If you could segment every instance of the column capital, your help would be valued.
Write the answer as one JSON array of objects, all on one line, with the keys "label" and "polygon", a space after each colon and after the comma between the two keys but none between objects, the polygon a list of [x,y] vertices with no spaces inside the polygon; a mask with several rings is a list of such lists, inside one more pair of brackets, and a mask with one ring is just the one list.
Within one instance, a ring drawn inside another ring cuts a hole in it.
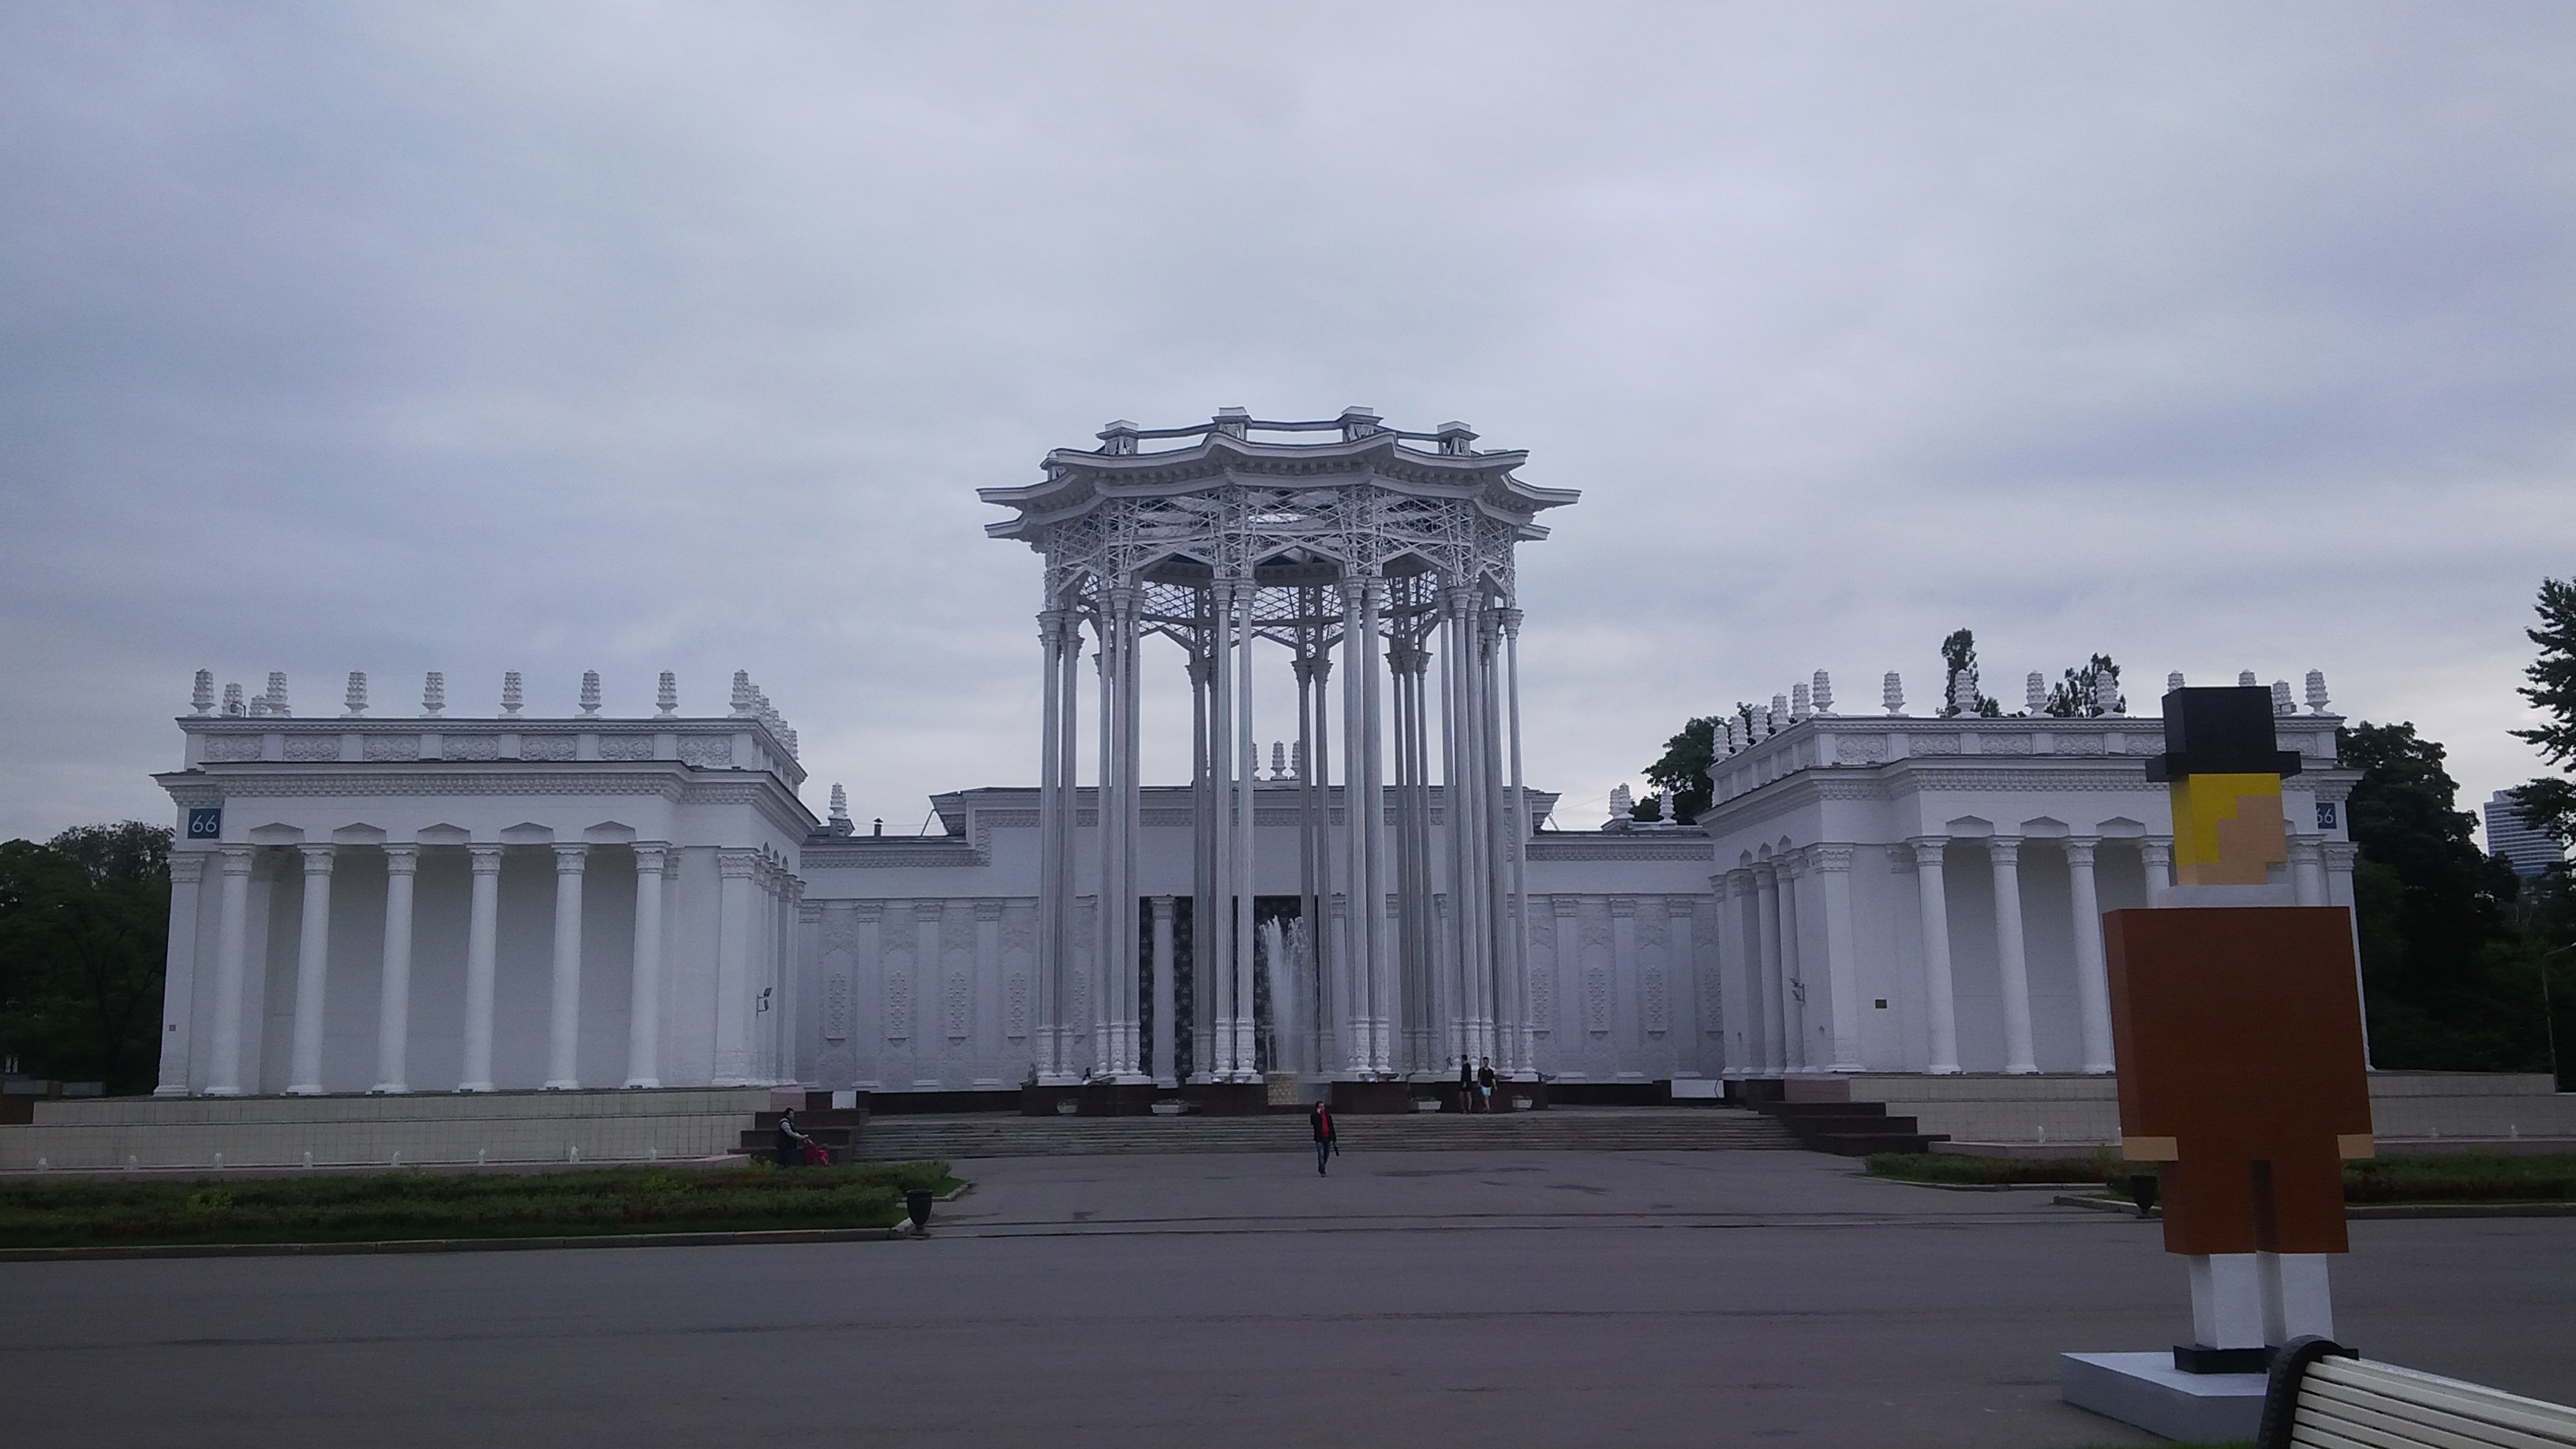
[{"label": "column capital", "polygon": [[559,875],[578,875],[585,871],[589,845],[581,843],[556,843],[551,847],[555,857],[556,868]]},{"label": "column capital", "polygon": [[382,847],[387,871],[391,874],[412,874],[416,872],[421,847],[415,843],[389,843]]},{"label": "column capital", "polygon": [[913,912],[916,922],[931,922],[941,920],[945,914],[946,906],[944,901],[924,901],[916,900],[913,904]]},{"label": "column capital", "polygon": [[476,875],[497,875],[501,867],[505,847],[497,844],[471,844],[467,845],[472,873]]},{"label": "column capital", "polygon": [[207,856],[213,852],[203,851],[177,850],[168,855],[168,867],[171,881],[175,884],[191,884],[201,879]]},{"label": "column capital", "polygon": [[2173,842],[2171,836],[2151,836],[2141,837],[2139,844],[2143,857],[2151,863],[2168,862]]},{"label": "column capital", "polygon": [[762,857],[754,850],[733,849],[718,851],[717,862],[720,877],[724,879],[753,879],[758,875]]},{"label": "column capital", "polygon": [[222,874],[248,876],[256,864],[256,847],[248,845],[226,845],[218,847],[214,853],[219,857],[219,867]]},{"label": "column capital", "polygon": [[1999,834],[1988,838],[1987,847],[1991,857],[1996,863],[2005,864],[2017,863],[2019,849],[2023,842],[2023,836]]},{"label": "column capital", "polygon": [[1950,836],[1920,836],[1909,838],[1906,844],[1911,847],[1918,867],[1928,865],[1937,870],[1942,865],[1942,853],[1951,840]]},{"label": "column capital", "polygon": [[1806,852],[1810,866],[1813,870],[1824,873],[1843,873],[1850,869],[1855,853],[1854,846],[1836,844],[1811,846]]},{"label": "column capital", "polygon": [[1625,918],[1634,917],[1637,913],[1639,901],[1634,897],[1621,896],[1612,898],[1609,903],[1610,913],[1615,918]]},{"label": "column capital", "polygon": [[2091,866],[2094,862],[2094,852],[2101,842],[2099,836],[2068,836],[2062,843],[2070,865]]},{"label": "column capital", "polygon": [[1551,897],[1552,914],[1559,918],[1571,918],[1579,915],[1581,903],[1578,897],[1559,894]]},{"label": "column capital", "polygon": [[979,922],[998,922],[1004,914],[1004,904],[996,901],[981,901],[974,904],[974,917]]},{"label": "column capital", "polygon": [[296,847],[302,858],[303,871],[306,876],[326,876],[332,873],[337,846],[329,843],[303,843]]},{"label": "column capital", "polygon": [[2320,842],[2320,852],[2327,867],[2331,869],[2351,870],[2357,860],[2360,847],[2350,842],[2329,840]]},{"label": "column capital", "polygon": [[1158,895],[1149,897],[1154,918],[1157,922],[1172,920],[1176,913],[1176,897],[1169,895]]},{"label": "column capital", "polygon": [[1516,639],[1517,633],[1524,616],[1523,611],[1513,606],[1507,605],[1496,610],[1495,615],[1503,635],[1508,639]]},{"label": "column capital", "polygon": [[659,873],[672,849],[666,842],[637,842],[632,846],[638,873]]}]

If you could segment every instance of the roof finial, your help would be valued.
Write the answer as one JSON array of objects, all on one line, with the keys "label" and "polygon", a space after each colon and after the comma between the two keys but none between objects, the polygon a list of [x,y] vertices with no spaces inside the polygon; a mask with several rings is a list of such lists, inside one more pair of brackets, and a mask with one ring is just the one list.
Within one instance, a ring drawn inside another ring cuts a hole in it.
[{"label": "roof finial", "polygon": [[581,680],[579,700],[581,718],[597,718],[600,712],[601,698],[600,675],[596,670],[584,671]]},{"label": "roof finial", "polygon": [[2321,670],[2311,669],[2305,675],[2305,700],[2313,714],[2327,714],[2330,701],[2325,677]]},{"label": "roof finial", "polygon": [[211,715],[215,704],[215,686],[211,669],[200,669],[195,672],[192,685],[191,704],[193,714],[200,717]]},{"label": "roof finial", "polygon": [[2044,713],[2048,702],[2048,690],[2044,675],[2036,670],[2027,673],[2025,701],[2027,713],[2035,717]]},{"label": "roof finial", "polygon": [[657,719],[672,719],[677,717],[677,694],[675,672],[660,671],[657,688]]},{"label": "roof finial", "polygon": [[523,706],[523,685],[521,673],[514,670],[505,672],[502,693],[502,717],[514,719],[519,717]]},{"label": "roof finial", "polygon": [[365,716],[368,705],[368,689],[366,672],[352,671],[348,674],[344,698],[345,718],[361,718]]},{"label": "roof finial", "polygon": [[243,687],[236,681],[225,684],[223,693],[222,714],[226,717],[240,717],[246,715],[244,700]]},{"label": "roof finial", "polygon": [[854,833],[854,825],[848,813],[846,794],[843,785],[836,783],[831,786],[829,809],[829,833],[836,836],[848,836]]},{"label": "roof finial", "polygon": [[438,718],[443,712],[445,701],[444,679],[442,671],[428,671],[425,676],[422,701],[424,718]]},{"label": "roof finial", "polygon": [[1888,716],[1902,716],[1906,701],[1900,675],[1898,671],[1888,671],[1883,675],[1882,694],[1882,704]]},{"label": "roof finial", "polygon": [[1827,670],[1817,669],[1813,675],[1811,699],[1813,714],[1820,716],[1832,716],[1833,690]]}]

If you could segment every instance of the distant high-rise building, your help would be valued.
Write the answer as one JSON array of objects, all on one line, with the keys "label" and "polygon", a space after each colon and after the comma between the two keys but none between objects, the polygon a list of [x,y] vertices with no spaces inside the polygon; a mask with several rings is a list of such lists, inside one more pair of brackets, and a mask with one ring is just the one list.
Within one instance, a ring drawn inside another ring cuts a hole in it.
[{"label": "distant high-rise building", "polygon": [[2518,875],[2528,879],[2565,860],[2562,846],[2546,833],[2523,824],[2511,791],[2496,791],[2484,807],[2486,838],[2490,853],[2506,857]]}]

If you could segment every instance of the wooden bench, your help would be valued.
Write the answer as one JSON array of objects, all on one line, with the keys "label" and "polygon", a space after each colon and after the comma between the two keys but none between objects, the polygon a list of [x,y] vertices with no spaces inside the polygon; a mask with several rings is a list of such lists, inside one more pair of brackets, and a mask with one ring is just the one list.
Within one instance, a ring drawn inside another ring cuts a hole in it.
[{"label": "wooden bench", "polygon": [[2272,1366],[2255,1449],[2480,1449],[2552,1449],[2576,1445],[2576,1408],[2515,1396],[2492,1388],[2359,1358],[2331,1340],[2309,1336],[2285,1345]]}]

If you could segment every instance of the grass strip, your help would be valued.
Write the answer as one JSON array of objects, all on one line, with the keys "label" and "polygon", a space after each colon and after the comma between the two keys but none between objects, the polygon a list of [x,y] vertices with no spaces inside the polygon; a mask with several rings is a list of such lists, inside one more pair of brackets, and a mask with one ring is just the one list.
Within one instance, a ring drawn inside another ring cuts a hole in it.
[{"label": "grass strip", "polygon": [[633,1167],[521,1175],[493,1174],[441,1175],[414,1170],[365,1175],[127,1183],[98,1178],[0,1185],[0,1248],[383,1241],[884,1227],[903,1218],[902,1191],[919,1186],[944,1194],[958,1185],[943,1162],[779,1169],[766,1163],[721,1170]]},{"label": "grass strip", "polygon": [[[2576,1154],[2520,1155],[2466,1152],[2451,1154],[2391,1156],[2345,1162],[2343,1169],[2345,1201],[2353,1204],[2543,1202],[2576,1201]],[[1989,1158],[1958,1155],[1883,1153],[1865,1159],[1868,1175],[1906,1181],[1980,1185],[2099,1183],[2116,1193],[2124,1193],[2128,1176],[2154,1172],[2154,1164],[2128,1162],[2108,1153],[2048,1158]]]}]

